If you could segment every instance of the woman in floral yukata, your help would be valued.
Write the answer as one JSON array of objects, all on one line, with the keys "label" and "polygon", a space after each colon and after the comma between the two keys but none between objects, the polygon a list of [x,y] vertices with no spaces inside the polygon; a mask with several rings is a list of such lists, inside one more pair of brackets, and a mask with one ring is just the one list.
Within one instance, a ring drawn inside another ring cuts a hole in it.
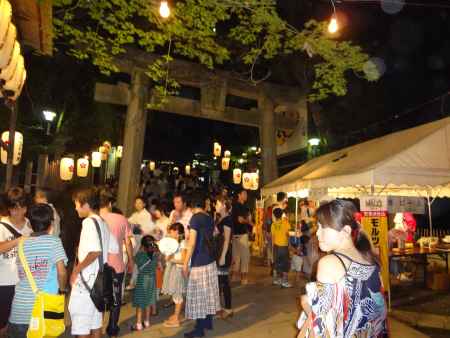
[{"label": "woman in floral yukata", "polygon": [[306,294],[301,297],[303,311],[298,323],[300,331],[298,337],[367,338],[377,338],[386,336],[386,305],[381,283],[379,264],[368,239],[361,229],[359,214],[352,202],[341,200],[336,200],[321,206],[316,213],[319,227],[317,233],[321,250],[329,253],[318,261],[317,281],[306,285]]}]

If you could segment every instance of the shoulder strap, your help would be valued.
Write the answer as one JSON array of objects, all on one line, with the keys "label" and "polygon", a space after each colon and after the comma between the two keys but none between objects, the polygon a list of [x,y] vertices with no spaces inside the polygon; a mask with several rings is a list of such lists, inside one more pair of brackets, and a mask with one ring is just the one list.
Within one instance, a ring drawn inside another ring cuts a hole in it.
[{"label": "shoulder strap", "polygon": [[[97,220],[93,217],[90,217],[91,221],[92,219],[94,223],[95,224],[98,235],[100,241],[101,253],[99,257],[98,256],[99,266],[99,272],[102,272],[104,267],[103,252],[103,245],[100,227]],[[80,271],[80,278],[85,288],[90,292],[91,292],[91,289],[84,278],[82,274],[82,271]]]},{"label": "shoulder strap", "polygon": [[22,234],[21,234],[10,225],[4,222],[0,222],[0,224],[1,224],[6,228],[7,228],[8,231],[11,232],[12,235],[16,238],[18,238],[22,236]]},{"label": "shoulder strap", "polygon": [[138,270],[141,271],[143,271],[144,268],[153,261],[153,257],[151,258],[149,258],[141,267],[140,266]]},{"label": "shoulder strap", "polygon": [[19,258],[30,285],[34,294],[36,294],[38,291],[34,278],[31,272],[27,261],[24,252],[24,243],[25,239],[22,237],[19,241],[18,248],[18,252]]},{"label": "shoulder strap", "polygon": [[100,271],[104,270],[103,269],[104,262],[103,255],[103,251],[104,251],[102,239],[100,227],[98,222],[94,217],[90,217],[90,219],[92,219],[95,224],[96,228],[100,243],[101,250],[101,254],[99,257]]},{"label": "shoulder strap", "polygon": [[339,253],[333,252],[332,254],[338,258],[344,268],[345,272],[346,275],[347,273],[347,267],[344,262],[342,258],[341,259],[341,255],[346,258],[348,259],[350,258],[346,256]]}]

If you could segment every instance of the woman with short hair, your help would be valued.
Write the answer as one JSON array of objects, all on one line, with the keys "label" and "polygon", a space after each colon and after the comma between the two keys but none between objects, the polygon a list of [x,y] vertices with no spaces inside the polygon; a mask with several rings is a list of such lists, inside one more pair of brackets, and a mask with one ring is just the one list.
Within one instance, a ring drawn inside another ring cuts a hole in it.
[{"label": "woman with short hair", "polygon": [[8,215],[1,218],[0,225],[0,297],[2,304],[0,307],[0,337],[5,335],[15,290],[15,286],[19,281],[16,261],[17,259],[17,246],[21,236],[29,236],[32,232],[29,222],[26,216],[28,204],[28,199],[22,188],[15,187],[8,190],[4,198],[4,208]]}]

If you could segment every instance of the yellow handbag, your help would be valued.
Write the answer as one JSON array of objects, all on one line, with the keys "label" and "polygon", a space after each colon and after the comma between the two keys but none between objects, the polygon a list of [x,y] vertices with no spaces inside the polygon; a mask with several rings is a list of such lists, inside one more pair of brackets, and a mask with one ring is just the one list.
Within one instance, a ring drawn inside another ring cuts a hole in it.
[{"label": "yellow handbag", "polygon": [[31,315],[29,326],[27,333],[27,338],[59,337],[65,330],[64,318],[65,300],[65,296],[63,295],[52,294],[46,293],[38,289],[29,267],[28,263],[25,256],[23,246],[24,240],[23,238],[19,241],[18,252],[20,261],[23,267],[29,283],[35,296],[35,300]]}]

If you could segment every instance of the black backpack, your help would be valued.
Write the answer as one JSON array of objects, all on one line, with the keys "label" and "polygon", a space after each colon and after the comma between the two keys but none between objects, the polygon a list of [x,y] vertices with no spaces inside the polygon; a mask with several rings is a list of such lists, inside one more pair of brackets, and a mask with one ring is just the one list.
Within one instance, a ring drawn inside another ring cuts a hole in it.
[{"label": "black backpack", "polygon": [[98,258],[99,264],[99,270],[95,281],[92,290],[88,285],[83,276],[81,272],[80,273],[81,279],[86,289],[90,292],[90,296],[95,306],[99,312],[104,312],[109,311],[114,303],[115,303],[114,286],[116,278],[116,273],[114,269],[109,264],[104,262],[103,257],[103,245],[100,227],[96,219],[94,218],[90,218],[94,221],[100,242],[101,250],[102,252]]}]

